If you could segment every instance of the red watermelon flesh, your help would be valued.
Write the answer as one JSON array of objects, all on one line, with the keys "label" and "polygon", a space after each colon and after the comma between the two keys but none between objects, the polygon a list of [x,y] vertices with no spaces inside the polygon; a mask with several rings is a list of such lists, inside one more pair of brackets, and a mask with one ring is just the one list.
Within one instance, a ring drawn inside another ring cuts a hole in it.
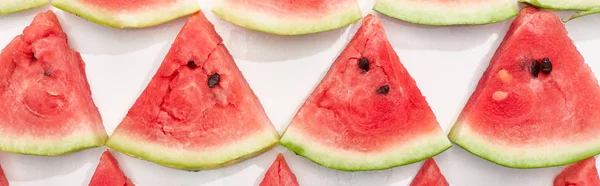
[{"label": "red watermelon flesh", "polygon": [[299,185],[295,176],[288,166],[282,154],[279,154],[276,159],[268,170],[259,186],[297,186]]},{"label": "red watermelon flesh", "polygon": [[[534,168],[563,165],[585,159],[600,153],[600,88],[596,79],[569,37],[561,20],[553,13],[526,6],[515,20],[480,81],[476,89],[464,108],[449,136],[452,141],[476,155],[501,165],[518,168]],[[532,73],[532,64],[540,64],[546,57],[552,66],[552,71],[548,74],[540,72],[536,78]]]},{"label": "red watermelon flesh", "polygon": [[107,150],[101,155],[100,161],[90,182],[89,186],[135,186],[124,174],[120,168],[118,162],[110,152],[111,151]]},{"label": "red watermelon flesh", "polygon": [[554,186],[600,186],[600,178],[599,178],[596,166],[596,159],[593,157],[578,162],[574,164],[568,166],[555,178],[554,182]]},{"label": "red watermelon flesh", "polygon": [[264,111],[259,101],[252,91],[210,22],[200,12],[190,17],[175,40],[169,52],[154,77],[107,142],[108,146],[118,151],[168,166],[183,169],[203,169],[223,166],[252,156],[276,144],[279,136]]},{"label": "red watermelon flesh", "polygon": [[0,186],[9,186],[9,184],[7,178],[6,178],[4,173],[1,167],[0,168]]},{"label": "red watermelon flesh", "polygon": [[433,158],[428,158],[425,162],[422,166],[422,167],[417,174],[410,185],[411,186],[447,186],[449,185]]},{"label": "red watermelon flesh", "polygon": [[107,138],[100,115],[92,100],[90,89],[86,76],[84,63],[79,54],[68,46],[66,34],[62,31],[61,27],[53,11],[47,11],[36,16],[31,24],[4,49],[0,55],[0,108],[3,112],[0,116],[0,150],[18,153],[38,155],[58,155],[86,148],[103,145]]},{"label": "red watermelon flesh", "polygon": [[415,82],[404,67],[387,39],[381,23],[372,15],[363,18],[362,26],[348,45],[333,64],[327,74],[299,110],[282,137],[281,144],[300,155],[304,156],[319,164],[336,169],[349,171],[383,169],[416,162],[438,154],[451,146],[425,99],[422,95]]}]

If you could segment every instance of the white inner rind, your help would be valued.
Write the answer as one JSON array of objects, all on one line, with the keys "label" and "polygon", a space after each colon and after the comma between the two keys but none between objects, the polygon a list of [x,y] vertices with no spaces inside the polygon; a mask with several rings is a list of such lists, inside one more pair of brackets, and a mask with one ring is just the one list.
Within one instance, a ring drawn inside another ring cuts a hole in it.
[{"label": "white inner rind", "polygon": [[298,15],[290,15],[280,16],[274,15],[246,6],[243,4],[233,4],[223,0],[222,0],[215,3],[212,10],[216,14],[228,21],[243,27],[270,33],[282,35],[296,35],[320,32],[331,30],[343,27],[352,23],[362,18],[359,5],[356,1],[349,1],[346,4],[340,5],[326,15],[322,16],[309,17]]},{"label": "white inner rind", "polygon": [[318,142],[320,139],[304,135],[300,131],[296,131],[292,128],[289,128],[282,137],[281,144],[301,155],[306,157],[321,165],[335,169],[352,171],[365,170],[373,170],[384,169],[416,162],[436,155],[451,147],[451,143],[441,129],[424,134],[419,137],[413,138],[409,141],[396,142],[397,146],[392,146],[377,152],[367,152],[353,151],[330,146],[325,146]]},{"label": "white inner rind", "polygon": [[151,141],[146,141],[140,138],[122,133],[118,135],[112,135],[106,145],[115,150],[137,157],[151,161],[165,166],[183,169],[194,170],[220,167],[233,161],[246,158],[252,155],[267,149],[277,143],[279,139],[279,134],[270,127],[265,127],[261,131],[257,132],[253,135],[231,142],[231,139],[223,139],[228,142],[219,147],[201,148],[194,149],[183,145],[175,143],[170,147],[155,144]]},{"label": "white inner rind", "polygon": [[507,0],[499,0],[491,2],[476,2],[452,3],[430,2],[411,0],[377,0],[373,9],[388,16],[410,22],[414,23],[432,25],[446,25],[469,24],[484,24],[497,22],[505,20],[518,15],[517,9],[511,1]]},{"label": "white inner rind", "polygon": [[105,9],[93,5],[87,4],[79,0],[53,0],[52,3],[55,7],[78,15],[84,18],[97,23],[112,27],[123,28],[135,28],[151,26],[166,22],[177,18],[186,15],[199,11],[200,7],[196,0],[179,0],[175,3],[168,5],[161,5],[142,7],[134,11],[117,11]]},{"label": "white inner rind", "polygon": [[0,15],[3,14],[7,14],[16,12],[36,7],[46,4],[50,3],[50,0],[0,0]]},{"label": "white inner rind", "polygon": [[591,157],[600,153],[600,136],[590,136],[589,140],[576,142],[576,144],[571,144],[561,139],[554,141],[549,140],[543,144],[532,144],[520,146],[508,144],[503,144],[503,142],[498,140],[490,141],[479,135],[469,127],[469,123],[463,122],[458,122],[453,128],[449,135],[451,140],[468,151],[483,158],[504,166],[516,168],[536,168],[565,165],[571,163]]}]

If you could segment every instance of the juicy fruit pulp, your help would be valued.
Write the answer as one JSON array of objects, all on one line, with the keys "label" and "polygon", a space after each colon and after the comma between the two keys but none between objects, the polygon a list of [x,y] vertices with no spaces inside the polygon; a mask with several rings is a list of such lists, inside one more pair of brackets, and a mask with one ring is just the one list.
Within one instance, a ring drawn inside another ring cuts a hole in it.
[{"label": "juicy fruit pulp", "polygon": [[167,22],[180,17],[191,14],[200,10],[200,8],[196,0],[53,0],[52,3],[55,7],[74,14],[93,22],[107,26],[117,28],[139,28],[152,26]]},{"label": "juicy fruit pulp", "polygon": [[49,0],[0,0],[0,15],[13,13],[25,10],[37,7],[47,4],[51,1]]},{"label": "juicy fruit pulp", "polygon": [[554,182],[554,186],[600,186],[600,178],[599,178],[596,166],[596,159],[593,157],[578,162],[567,167],[555,178]]},{"label": "juicy fruit pulp", "polygon": [[295,176],[288,166],[282,154],[279,154],[276,159],[266,173],[265,176],[259,186],[297,186],[299,185]]},{"label": "juicy fruit pulp", "polygon": [[135,186],[124,174],[121,170],[117,161],[112,155],[108,149],[102,155],[99,163],[90,182],[89,186]]},{"label": "juicy fruit pulp", "polygon": [[416,0],[377,0],[373,9],[381,13],[397,19],[419,24],[432,25],[450,25],[473,24],[487,24],[502,21],[513,17],[517,15],[517,10],[510,0],[428,0],[424,1]]},{"label": "juicy fruit pulp", "polygon": [[[328,73],[298,111],[282,137],[281,144],[300,155],[326,167],[350,171],[384,169],[416,162],[438,154],[452,146],[441,129],[433,113],[411,77],[404,67],[387,39],[381,23],[372,14],[364,18],[361,27],[348,45],[333,64]],[[364,57],[369,64],[368,70],[361,68],[360,62]]]},{"label": "juicy fruit pulp", "polygon": [[[526,6],[515,20],[471,97],[467,103],[449,135],[450,139],[472,153],[483,158],[504,166],[518,168],[535,168],[564,165],[594,156],[600,152],[600,128],[597,124],[600,119],[600,88],[592,72],[568,36],[563,24],[555,14]],[[552,63],[551,74],[540,73],[534,78],[530,68],[533,61],[542,61],[546,58]]]},{"label": "juicy fruit pulp", "polygon": [[154,77],[107,142],[107,146],[124,153],[152,161],[170,167],[193,170],[211,168],[227,165],[250,157],[267,149],[277,143],[279,135],[267,117],[260,103],[241,73],[210,22],[200,12],[190,17],[175,40],[169,52]]},{"label": "juicy fruit pulp", "polygon": [[411,183],[410,186],[449,186],[449,185],[433,158],[428,158],[425,162]]},{"label": "juicy fruit pulp", "polygon": [[90,89],[85,72],[85,65],[79,54],[68,46],[66,34],[62,31],[61,27],[53,11],[47,11],[36,16],[30,26],[26,27],[23,33],[12,40],[0,55],[0,108],[3,112],[0,117],[0,150],[17,153],[37,155],[58,155],[87,148],[103,145],[107,138],[100,115],[92,100]]},{"label": "juicy fruit pulp", "polygon": [[331,30],[343,27],[359,20],[362,16],[357,0],[288,0],[284,1],[278,0],[219,0],[214,6],[212,11],[224,19],[240,26],[269,33],[284,35],[294,35],[307,34]]},{"label": "juicy fruit pulp", "polygon": [[0,186],[9,186],[8,180],[7,180],[3,171],[1,167],[0,168]]}]

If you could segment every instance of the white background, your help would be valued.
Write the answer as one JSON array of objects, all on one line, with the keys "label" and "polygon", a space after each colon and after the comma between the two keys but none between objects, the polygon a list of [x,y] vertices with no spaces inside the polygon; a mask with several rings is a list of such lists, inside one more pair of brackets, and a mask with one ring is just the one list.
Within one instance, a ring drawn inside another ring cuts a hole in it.
[{"label": "white background", "polygon": [[[79,51],[87,65],[86,69],[94,100],[102,115],[106,129],[110,135],[154,74],[186,18],[149,28],[141,29],[115,29],[101,26],[60,10],[46,6],[15,14],[0,16],[0,47],[6,46],[13,37],[21,33],[37,13],[50,9],[55,10],[73,48]],[[375,0],[359,0],[364,15],[374,12],[382,21],[390,41],[405,66],[413,77],[435,113],[443,129],[448,132],[500,43],[512,20],[490,25],[438,27],[416,25],[388,18],[371,10]],[[276,36],[249,30],[233,25],[219,18],[210,11],[213,0],[200,0],[205,14],[213,23],[251,86],[261,101],[268,115],[278,130],[282,132],[301,103],[305,99],[358,28],[360,21],[346,28],[323,33],[300,36]],[[187,172],[167,168],[114,152],[125,173],[139,186],[244,186],[257,185],[278,152],[282,151],[302,186],[371,186],[388,185],[401,186],[408,185],[420,167],[421,163],[381,171],[359,172],[341,172],[322,167],[281,147],[277,147],[266,153],[244,162],[221,169],[197,172]],[[40,157],[0,153],[0,162],[12,186],[82,186],[88,184],[104,147],[82,151],[61,157]],[[549,186],[563,167],[529,170],[510,169],[493,164],[468,153],[456,145],[435,158],[452,186]],[[596,74],[600,73],[600,15],[594,15],[570,21],[566,25],[576,45]],[[570,12],[560,12],[561,17],[567,17]]]}]

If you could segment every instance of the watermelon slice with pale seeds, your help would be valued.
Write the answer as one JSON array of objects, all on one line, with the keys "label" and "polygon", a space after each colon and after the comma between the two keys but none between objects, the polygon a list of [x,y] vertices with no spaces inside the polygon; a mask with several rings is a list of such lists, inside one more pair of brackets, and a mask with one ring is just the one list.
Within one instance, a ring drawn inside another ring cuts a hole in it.
[{"label": "watermelon slice with pale seeds", "polygon": [[103,145],[107,138],[102,122],[100,114],[92,99],[89,85],[86,78],[85,65],[79,53],[70,48],[67,42],[67,36],[63,31],[53,11],[47,11],[36,16],[30,26],[26,27],[23,33],[12,40],[0,54],[0,111],[0,135],[0,150],[10,152],[35,155],[59,155],[87,148]]},{"label": "watermelon slice with pale seeds", "polygon": [[450,25],[473,24],[485,24],[497,22],[509,19],[517,15],[517,10],[513,2],[509,0],[377,0],[373,9],[381,13],[391,17],[413,23],[429,25]]},{"label": "watermelon slice with pale seeds", "polygon": [[266,173],[262,181],[258,186],[297,186],[299,185],[295,176],[288,166],[283,155],[279,153],[276,159]]},{"label": "watermelon slice with pale seeds", "polygon": [[516,168],[535,168],[565,165],[600,154],[600,87],[591,69],[584,63],[584,59],[577,50],[560,19],[553,13],[526,6],[512,24],[502,43],[499,47],[473,93],[456,122],[449,135],[451,140],[471,153],[501,165]]},{"label": "watermelon slice with pale seeds", "polygon": [[237,25],[248,28],[274,34],[285,35],[296,35],[320,32],[331,30],[343,27],[359,20],[362,16],[357,0],[288,0],[284,1],[278,0],[218,0],[211,10],[220,17]]},{"label": "watermelon slice with pale seeds", "polygon": [[119,167],[119,163],[110,152],[108,149],[102,155],[99,163],[90,182],[89,186],[136,186],[129,180],[131,179],[127,178]]},{"label": "watermelon slice with pale seeds", "polygon": [[449,185],[433,158],[428,158],[424,163],[419,171],[411,183],[410,186],[449,186]]},{"label": "watermelon slice with pale seeds", "polygon": [[90,21],[110,27],[121,28],[137,28],[153,26],[187,15],[197,12],[200,8],[197,0],[52,0],[53,6],[63,10],[77,15]]},{"label": "watermelon slice with pale seeds", "polygon": [[151,81],[107,142],[107,146],[124,153],[174,168],[193,170],[220,167],[246,159],[268,149],[277,143],[279,135],[265,113],[259,101],[251,89],[229,53],[223,44],[221,38],[215,31],[212,25],[201,12],[190,17],[173,43],[169,52]]},{"label": "watermelon slice with pale seeds", "polygon": [[401,63],[388,40],[381,24],[372,14],[363,19],[362,25],[350,42],[334,63],[321,82],[303,104],[282,136],[281,144],[296,153],[324,166],[335,169],[351,171],[384,169],[416,162],[434,156],[451,147],[451,144],[440,127],[432,111],[412,78]]},{"label": "watermelon slice with pale seeds", "polygon": [[0,186],[9,186],[9,184],[7,178],[6,178],[4,173],[1,167],[0,168]]},{"label": "watermelon slice with pale seeds", "polygon": [[25,10],[37,7],[47,4],[51,1],[49,0],[0,0],[0,15],[13,13]]}]

